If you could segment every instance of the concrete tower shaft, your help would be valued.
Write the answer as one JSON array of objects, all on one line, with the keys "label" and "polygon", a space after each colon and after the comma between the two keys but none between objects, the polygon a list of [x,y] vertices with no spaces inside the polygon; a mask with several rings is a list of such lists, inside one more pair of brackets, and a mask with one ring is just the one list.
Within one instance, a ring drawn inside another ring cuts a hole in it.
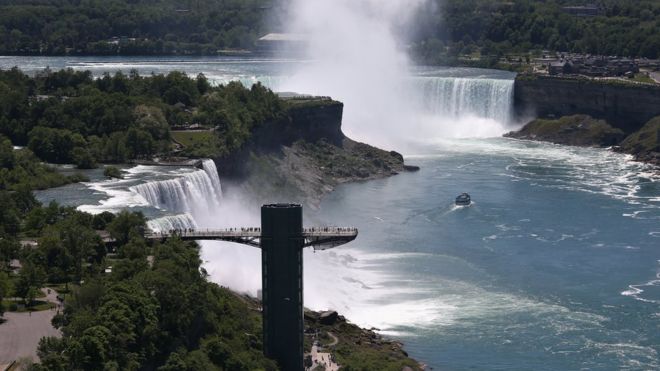
[{"label": "concrete tower shaft", "polygon": [[304,243],[302,217],[302,206],[293,204],[262,205],[261,212],[262,285],[263,301],[264,349],[266,356],[275,359],[283,370],[292,371],[303,370],[303,332],[304,328],[303,307],[303,262],[302,251]]}]

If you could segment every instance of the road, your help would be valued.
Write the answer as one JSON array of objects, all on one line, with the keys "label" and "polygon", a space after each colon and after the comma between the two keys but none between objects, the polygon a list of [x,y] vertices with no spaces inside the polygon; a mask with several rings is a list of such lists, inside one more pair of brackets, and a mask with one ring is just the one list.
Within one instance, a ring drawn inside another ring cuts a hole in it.
[{"label": "road", "polygon": [[[39,341],[42,337],[49,336],[61,337],[61,333],[51,325],[51,321],[56,313],[56,309],[35,312],[27,312],[23,313],[7,312],[3,315],[6,322],[0,325],[0,365],[6,365],[19,358],[26,357],[30,357],[35,360],[37,359],[36,351]],[[58,304],[55,291],[53,289],[44,299]]]}]

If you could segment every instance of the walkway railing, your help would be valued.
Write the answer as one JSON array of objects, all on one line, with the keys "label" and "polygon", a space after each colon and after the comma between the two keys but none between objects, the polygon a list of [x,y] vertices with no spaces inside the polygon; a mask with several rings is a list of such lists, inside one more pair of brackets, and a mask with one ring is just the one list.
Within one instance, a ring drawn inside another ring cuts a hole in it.
[{"label": "walkway railing", "polygon": [[[237,228],[215,229],[174,229],[166,231],[147,231],[144,238],[156,240],[162,240],[174,237],[178,237],[184,240],[220,240],[245,244],[258,247],[260,245],[261,233],[261,228],[257,227],[241,227]],[[351,241],[357,237],[358,233],[357,228],[351,227],[314,227],[310,228],[303,228],[302,232],[302,236],[304,240],[303,247],[307,247],[312,246],[316,249],[325,249],[337,246]]]}]

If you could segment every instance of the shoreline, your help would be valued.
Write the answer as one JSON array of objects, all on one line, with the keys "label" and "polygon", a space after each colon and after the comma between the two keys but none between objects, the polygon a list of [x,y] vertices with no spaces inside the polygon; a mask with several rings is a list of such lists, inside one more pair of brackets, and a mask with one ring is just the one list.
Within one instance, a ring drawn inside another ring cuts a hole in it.
[{"label": "shoreline", "polygon": [[[398,340],[379,334],[377,329],[373,328],[369,329],[358,326],[334,310],[317,311],[304,307],[305,335],[305,356],[307,365],[311,363],[315,353],[319,353],[327,365],[329,359],[338,367],[342,367],[342,361],[346,363],[355,358],[376,356],[391,359],[393,366],[399,366],[399,370],[409,371],[418,370],[427,370],[428,366],[424,363],[410,357],[404,349],[405,344]],[[228,289],[234,296],[247,303],[250,310],[261,313],[261,301],[257,298]]]},{"label": "shoreline", "polygon": [[591,147],[607,149],[613,152],[632,156],[634,161],[650,165],[660,171],[660,138],[658,134],[660,127],[660,116],[655,117],[635,131],[628,133],[610,124],[605,120],[599,120],[587,115],[573,115],[569,116],[563,116],[558,119],[536,119],[529,122],[520,129],[504,134],[505,138],[551,143],[576,147]]}]

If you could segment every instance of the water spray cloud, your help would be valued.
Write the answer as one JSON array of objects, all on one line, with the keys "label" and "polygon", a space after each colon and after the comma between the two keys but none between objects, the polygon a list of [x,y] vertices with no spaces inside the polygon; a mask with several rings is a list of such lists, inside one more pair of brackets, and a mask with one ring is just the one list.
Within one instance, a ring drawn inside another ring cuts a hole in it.
[{"label": "water spray cloud", "polygon": [[329,95],[345,103],[344,129],[348,135],[380,145],[391,145],[395,143],[394,138],[400,138],[408,132],[408,125],[413,112],[408,86],[406,79],[409,74],[409,60],[400,41],[394,33],[394,26],[412,15],[415,8],[422,0],[408,1],[399,0],[386,2],[371,0],[295,0],[292,5],[289,33],[304,34],[309,40],[305,54],[309,62],[303,64],[279,89],[319,95]]}]

